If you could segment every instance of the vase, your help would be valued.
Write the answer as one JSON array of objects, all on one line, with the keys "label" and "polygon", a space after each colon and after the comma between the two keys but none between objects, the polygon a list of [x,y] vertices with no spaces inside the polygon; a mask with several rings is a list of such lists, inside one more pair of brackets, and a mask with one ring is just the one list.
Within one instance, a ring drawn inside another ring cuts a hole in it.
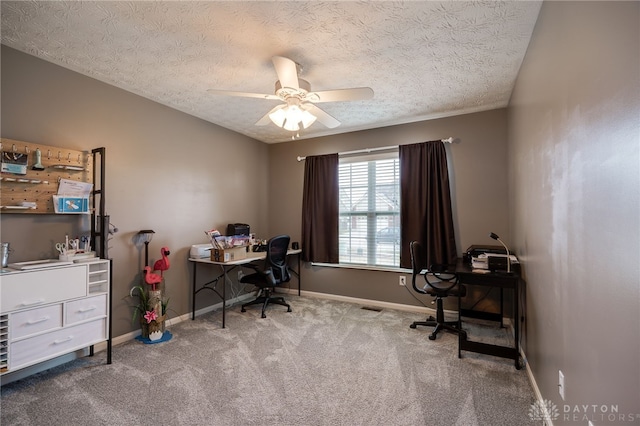
[{"label": "vase", "polygon": [[149,340],[151,341],[155,341],[160,340],[163,336],[163,331],[158,330],[149,333]]},{"label": "vase", "polygon": [[165,329],[165,324],[166,314],[148,323],[143,317],[140,321],[141,325],[141,333],[143,338],[147,338],[151,339],[151,334],[156,332],[160,332],[160,338]]},{"label": "vase", "polygon": [[162,289],[156,290],[148,290],[148,300],[147,304],[149,310],[155,310],[155,312],[159,314],[162,313]]}]

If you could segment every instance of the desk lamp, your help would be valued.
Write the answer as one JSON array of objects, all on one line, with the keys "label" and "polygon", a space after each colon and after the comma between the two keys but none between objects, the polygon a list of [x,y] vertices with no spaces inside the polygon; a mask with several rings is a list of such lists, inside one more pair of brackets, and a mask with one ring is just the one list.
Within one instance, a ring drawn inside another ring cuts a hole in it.
[{"label": "desk lamp", "polygon": [[498,235],[492,232],[489,234],[490,238],[491,238],[501,243],[504,247],[506,251],[507,257],[507,274],[511,274],[511,267],[510,269],[511,264],[510,259],[510,252],[506,244],[500,239]]},{"label": "desk lamp", "polygon": [[148,247],[149,243],[152,239],[155,232],[152,230],[142,230],[138,232],[138,234],[140,236],[140,240],[145,243],[145,266],[148,266]]}]

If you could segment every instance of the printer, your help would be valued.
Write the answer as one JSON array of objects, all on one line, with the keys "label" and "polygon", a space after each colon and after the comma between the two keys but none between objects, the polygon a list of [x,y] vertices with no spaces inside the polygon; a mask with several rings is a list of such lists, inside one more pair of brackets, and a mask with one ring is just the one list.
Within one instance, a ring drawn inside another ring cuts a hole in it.
[{"label": "printer", "polygon": [[[507,271],[509,262],[506,257],[507,251],[503,246],[495,246],[489,245],[485,246],[481,245],[471,245],[463,255],[463,261],[470,264],[475,269],[483,269],[491,271]],[[519,268],[519,261],[515,255],[511,254],[509,255],[511,269]]]},{"label": "printer", "polygon": [[506,251],[503,246],[491,245],[471,245],[466,251],[463,255],[463,260],[467,263],[471,263],[473,257],[477,257],[481,254],[499,254],[506,255]]},{"label": "printer", "polygon": [[211,255],[211,251],[213,247],[209,242],[208,244],[196,244],[191,246],[190,253],[190,258],[209,258]]},{"label": "printer", "polygon": [[232,224],[228,224],[227,229],[226,235],[229,236],[249,236],[250,234],[250,227],[248,224],[238,223],[234,223]]}]

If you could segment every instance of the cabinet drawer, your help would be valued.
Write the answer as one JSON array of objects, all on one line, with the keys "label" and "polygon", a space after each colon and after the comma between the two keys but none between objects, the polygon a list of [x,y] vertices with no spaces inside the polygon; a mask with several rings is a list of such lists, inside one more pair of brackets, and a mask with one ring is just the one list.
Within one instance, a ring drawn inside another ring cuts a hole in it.
[{"label": "cabinet drawer", "polygon": [[20,368],[46,360],[50,358],[83,348],[102,341],[106,340],[106,318],[74,326],[67,327],[45,334],[22,340],[11,344],[9,354],[9,370]]},{"label": "cabinet drawer", "polygon": [[0,312],[5,313],[34,306],[57,302],[86,296],[87,290],[87,280],[88,274],[86,265],[71,265],[67,267],[53,268],[44,270],[28,271],[3,275],[0,281],[0,291],[2,295],[0,303]]},{"label": "cabinet drawer", "polygon": [[93,297],[81,299],[66,303],[65,314],[65,325],[69,325],[75,323],[93,318],[106,316],[107,310],[107,295],[101,295]]},{"label": "cabinet drawer", "polygon": [[24,337],[41,332],[62,327],[62,304],[57,304],[14,313],[9,316],[9,323],[10,337],[12,341]]}]

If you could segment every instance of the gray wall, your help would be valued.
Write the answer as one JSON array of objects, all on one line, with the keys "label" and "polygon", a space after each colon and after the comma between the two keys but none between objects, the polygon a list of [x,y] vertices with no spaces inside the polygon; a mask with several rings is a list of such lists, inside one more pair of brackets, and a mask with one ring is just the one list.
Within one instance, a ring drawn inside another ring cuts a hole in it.
[{"label": "gray wall", "polygon": [[[566,373],[567,404],[617,404],[621,413],[640,413],[640,279],[638,256],[640,252],[639,99],[639,2],[545,2],[508,110],[499,110],[344,135],[268,146],[219,127],[2,46],[2,137],[85,150],[100,146],[107,147],[107,206],[113,222],[121,231],[109,242],[114,263],[114,332],[116,336],[134,329],[124,296],[139,279],[141,253],[131,240],[140,229],[152,228],[157,232],[151,246],[153,260],[163,244],[172,248],[172,268],[167,274],[170,303],[179,315],[188,312],[191,271],[186,262],[188,246],[205,241],[202,230],[235,221],[247,221],[260,236],[285,232],[299,240],[303,164],[295,157],[401,144],[453,136],[461,140],[449,147],[459,253],[472,243],[490,243],[485,234],[492,230],[505,238],[521,257],[527,281],[526,353],[542,395],[563,409],[557,390],[558,369]],[[52,242],[89,227],[85,218],[1,215],[2,240],[12,242],[14,262],[54,256]],[[415,302],[397,285],[397,273],[308,267],[303,272],[303,289],[410,304]],[[251,171],[228,160],[241,158]],[[198,308],[216,300],[204,298]]]},{"label": "gray wall", "polygon": [[[510,215],[513,244],[524,263],[528,287],[527,320],[527,355],[542,396],[559,406],[561,417],[553,424],[586,424],[589,419],[596,424],[640,424],[640,171],[640,57],[640,2],[545,2],[543,6],[509,106]],[[598,410],[588,409],[588,419],[582,417],[583,408],[578,409],[578,421],[573,417],[565,418],[565,403],[572,413],[576,404],[598,404]],[[602,406],[617,405],[619,412],[614,421],[600,418]],[[566,402],[558,394],[558,369],[564,372],[566,384]],[[633,423],[629,422],[628,414],[638,415]]]},{"label": "gray wall", "polygon": [[[281,143],[270,147],[270,229],[275,232],[288,230],[294,240],[299,240],[301,231],[301,209],[304,172],[304,161],[297,162],[297,156],[315,155],[421,142],[446,138],[450,136],[456,138],[455,144],[446,145],[450,166],[451,185],[458,253],[460,254],[473,244],[496,244],[487,235],[493,231],[508,241],[507,168],[506,109],[496,110],[327,137]],[[318,267],[307,265],[303,272],[303,289],[316,292],[414,305],[416,301],[406,290],[398,285],[398,273],[355,269]],[[493,308],[495,299],[488,297],[486,307]],[[479,296],[475,288],[472,297]]]},{"label": "gray wall", "polygon": [[[2,137],[43,144],[85,150],[106,146],[106,192],[107,212],[119,230],[110,242],[109,254],[114,260],[113,330],[115,337],[137,328],[131,321],[130,302],[124,299],[132,286],[139,283],[144,256],[132,240],[140,229],[153,229],[156,233],[149,247],[151,264],[160,257],[160,248],[167,245],[171,251],[171,269],[165,273],[167,294],[174,316],[191,311],[190,289],[192,270],[186,259],[191,244],[208,242],[203,231],[216,227],[226,228],[227,223],[237,221],[250,223],[259,234],[268,232],[268,214],[256,209],[255,205],[266,205],[269,178],[268,165],[263,160],[268,154],[267,145],[220,127],[9,48],[2,46]],[[11,262],[56,257],[54,242],[63,241],[65,234],[75,235],[91,226],[86,217],[71,216],[3,214],[1,218],[1,238],[13,247]],[[197,306],[201,308],[218,300],[204,293]],[[246,164],[253,165],[250,173]]]},{"label": "gray wall", "polygon": [[[449,147],[455,218],[459,253],[472,243],[493,243],[486,235],[492,230],[508,240],[506,144],[506,110],[498,110],[337,136],[267,145],[9,48],[2,45],[2,137],[83,150],[106,146],[107,171],[106,196],[108,213],[119,231],[110,242],[110,255],[114,260],[114,337],[134,330],[126,297],[130,288],[139,282],[144,253],[134,243],[134,237],[140,229],[153,229],[156,233],[150,247],[150,264],[159,257],[160,247],[167,245],[171,250],[172,267],[167,274],[167,292],[175,315],[189,313],[192,270],[186,261],[190,244],[206,242],[203,231],[235,221],[247,222],[258,235],[264,237],[281,233],[289,233],[294,241],[300,238],[300,214],[304,163],[297,161],[295,157],[364,148],[412,143],[454,136],[458,141]],[[90,227],[87,217],[4,214],[0,223],[3,241],[10,242],[14,250],[11,261],[21,261],[54,257],[53,242],[62,240],[65,234],[75,235]],[[397,303],[418,304],[405,289],[398,285],[398,273],[312,267],[308,265],[303,269],[303,290],[314,291]],[[218,300],[206,292],[195,307],[200,309]],[[495,299],[489,296],[484,307],[495,308]]]}]

